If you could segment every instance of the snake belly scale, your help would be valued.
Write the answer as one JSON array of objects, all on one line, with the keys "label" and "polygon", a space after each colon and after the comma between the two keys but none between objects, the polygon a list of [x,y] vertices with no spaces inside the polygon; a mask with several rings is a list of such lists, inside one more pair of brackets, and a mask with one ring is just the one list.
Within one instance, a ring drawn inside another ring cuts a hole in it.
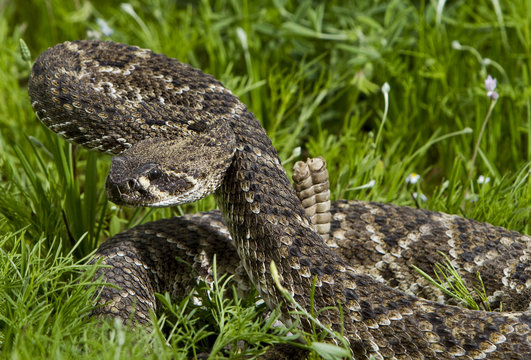
[{"label": "snake belly scale", "polygon": [[[320,322],[339,331],[342,324],[353,354],[356,358],[415,359],[448,359],[457,357],[465,359],[504,359],[531,358],[531,314],[529,310],[499,313],[467,310],[419,298],[388,286],[366,274],[355,264],[349,265],[314,231],[287,177],[271,141],[258,121],[240,100],[211,76],[178,61],[150,51],[111,42],[75,41],[58,45],[44,52],[35,62],[29,85],[30,98],[36,115],[51,129],[76,144],[114,154],[107,183],[107,192],[111,200],[120,204],[139,206],[164,206],[192,201],[213,193],[247,275],[269,307],[280,306],[284,321],[290,322],[292,306],[283,299],[271,276],[270,264],[273,260],[277,266],[281,285],[290,292],[298,303],[309,309],[309,292],[316,277],[314,311],[341,304],[345,321],[340,325],[340,313],[329,308],[319,313]],[[347,229],[336,228],[335,241],[343,241]],[[374,207],[373,222],[381,225],[383,220]],[[520,236],[519,245],[527,249],[528,238]],[[348,213],[348,204],[341,203],[339,208]],[[301,325],[310,331],[311,324],[303,321]],[[148,234],[140,230],[138,242]],[[144,287],[137,290],[149,292],[154,290]],[[157,227],[148,230],[157,235]],[[349,221],[345,216],[337,221]]]}]

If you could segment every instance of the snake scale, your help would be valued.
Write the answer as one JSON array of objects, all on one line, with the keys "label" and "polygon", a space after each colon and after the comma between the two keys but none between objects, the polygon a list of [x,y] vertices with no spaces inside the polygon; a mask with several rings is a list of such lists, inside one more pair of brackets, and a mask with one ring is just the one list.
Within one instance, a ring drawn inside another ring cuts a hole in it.
[{"label": "snake scale", "polygon": [[[33,109],[46,126],[74,143],[114,155],[106,185],[109,198],[115,203],[132,206],[166,206],[194,201],[213,192],[220,211],[186,216],[142,225],[115,236],[103,244],[97,252],[105,263],[114,265],[105,274],[122,287],[103,291],[100,300],[110,302],[107,312],[125,319],[135,301],[139,320],[155,305],[153,291],[169,291],[177,297],[194,280],[175,257],[186,260],[200,271],[212,258],[206,249],[230,254],[217,257],[223,264],[250,280],[270,308],[280,307],[284,322],[292,321],[293,305],[284,300],[271,276],[270,263],[276,263],[281,285],[290,292],[296,301],[309,310],[311,284],[316,278],[314,307],[322,323],[338,331],[343,330],[355,358],[400,359],[520,359],[531,358],[530,266],[529,237],[494,226],[450,215],[384,204],[340,201],[333,205],[330,238],[326,241],[315,232],[288,179],[270,139],[258,121],[240,100],[211,76],[178,61],[150,51],[112,42],[76,41],[57,45],[41,54],[34,64],[28,89]],[[407,286],[401,283],[414,275],[403,270],[413,258],[420,258],[420,266],[430,272],[439,250],[445,252],[471,274],[480,269],[506,297],[514,312],[473,311],[421,298],[412,294],[425,291],[415,280]],[[301,326],[310,332],[312,324],[302,319]],[[337,305],[342,307],[344,322],[340,317]]]}]

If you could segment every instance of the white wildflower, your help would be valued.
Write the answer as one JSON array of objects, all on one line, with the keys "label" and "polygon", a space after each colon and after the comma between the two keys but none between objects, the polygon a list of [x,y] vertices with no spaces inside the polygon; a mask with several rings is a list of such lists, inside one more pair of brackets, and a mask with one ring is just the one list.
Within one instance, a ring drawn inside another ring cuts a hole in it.
[{"label": "white wildflower", "polygon": [[491,179],[489,178],[491,177],[486,177],[482,175],[480,175],[477,180],[478,184],[485,184],[489,183]]},{"label": "white wildflower", "polygon": [[416,192],[415,192],[411,195],[413,195],[414,199],[420,199],[420,201],[425,202],[427,201],[427,197],[422,193],[420,193],[420,195]]},{"label": "white wildflower", "polygon": [[419,174],[412,172],[414,173],[409,174],[406,179],[406,183],[411,184],[416,184],[420,179],[421,178]]}]

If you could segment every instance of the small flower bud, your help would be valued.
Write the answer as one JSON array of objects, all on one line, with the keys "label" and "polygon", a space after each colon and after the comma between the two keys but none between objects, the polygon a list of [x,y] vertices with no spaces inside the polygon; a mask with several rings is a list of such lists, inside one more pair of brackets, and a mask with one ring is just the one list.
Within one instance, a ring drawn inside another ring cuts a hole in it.
[{"label": "small flower bud", "polygon": [[492,78],[491,75],[488,75],[487,79],[485,81],[485,86],[488,92],[489,91],[493,91],[495,90],[497,85],[497,81],[496,78]]},{"label": "small flower bud", "polygon": [[455,40],[453,41],[452,41],[451,45],[453,49],[457,50],[461,50],[462,48],[461,43],[460,45],[459,41]]},{"label": "small flower bud", "polygon": [[22,58],[25,61],[31,61],[31,54],[29,49],[27,45],[23,39],[19,39],[19,47]]},{"label": "small flower bud", "polygon": [[496,78],[492,78],[489,74],[487,78],[485,81],[485,86],[487,91],[486,96],[495,101],[499,98],[499,95],[495,90],[497,86],[497,82]]}]

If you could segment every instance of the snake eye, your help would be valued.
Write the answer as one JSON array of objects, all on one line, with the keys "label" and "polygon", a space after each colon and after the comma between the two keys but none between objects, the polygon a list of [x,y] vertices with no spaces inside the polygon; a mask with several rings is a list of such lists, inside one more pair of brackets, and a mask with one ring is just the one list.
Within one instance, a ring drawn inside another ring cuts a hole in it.
[{"label": "snake eye", "polygon": [[157,179],[161,177],[162,173],[159,169],[156,168],[152,170],[148,173],[148,179],[152,181]]}]

